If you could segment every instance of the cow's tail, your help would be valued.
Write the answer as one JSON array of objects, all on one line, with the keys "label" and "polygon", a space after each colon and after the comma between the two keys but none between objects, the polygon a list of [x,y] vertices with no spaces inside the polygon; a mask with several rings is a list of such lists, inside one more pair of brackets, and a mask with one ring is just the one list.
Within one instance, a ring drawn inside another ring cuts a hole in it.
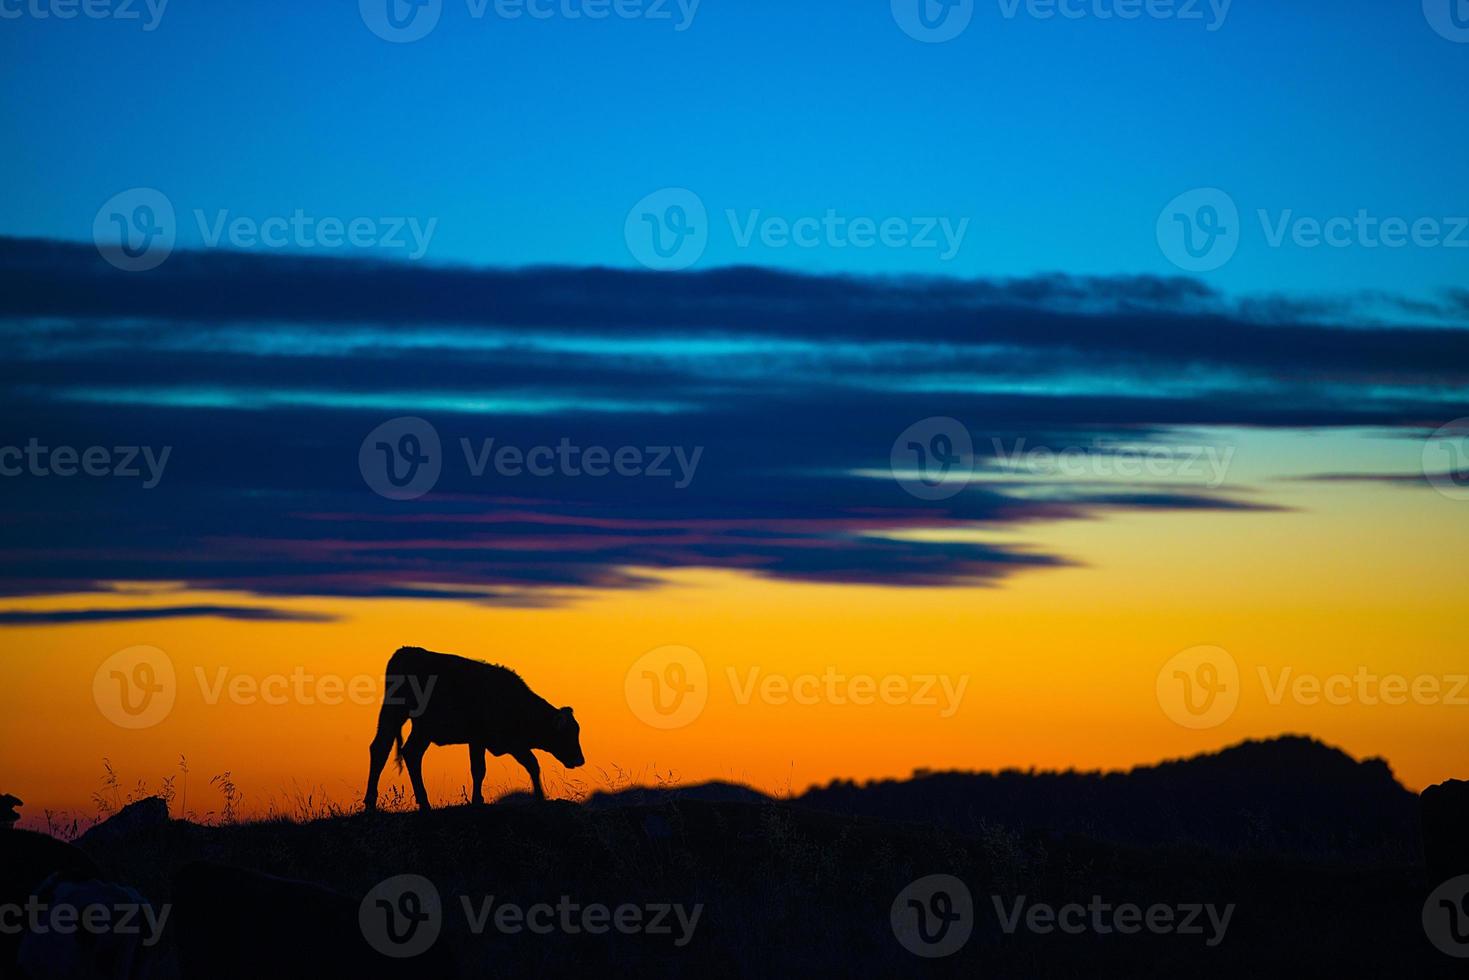
[{"label": "cow's tail", "polygon": [[400,726],[394,733],[394,751],[393,756],[396,769],[400,774],[404,771],[403,748],[404,743]]}]

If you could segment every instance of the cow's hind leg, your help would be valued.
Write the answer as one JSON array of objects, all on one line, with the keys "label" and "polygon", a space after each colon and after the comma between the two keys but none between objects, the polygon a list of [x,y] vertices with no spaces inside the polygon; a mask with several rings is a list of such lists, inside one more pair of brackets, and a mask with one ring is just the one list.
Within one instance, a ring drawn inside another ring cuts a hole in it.
[{"label": "cow's hind leg", "polygon": [[531,779],[536,800],[544,800],[545,796],[542,785],[538,761],[530,750],[525,750],[513,753],[513,757],[526,769]]},{"label": "cow's hind leg", "polygon": [[395,740],[400,739],[402,726],[406,722],[408,715],[406,707],[398,705],[384,704],[380,712],[376,734],[370,746],[370,768],[364,803],[368,810],[375,809],[379,790],[379,779]]},{"label": "cow's hind leg", "polygon": [[469,748],[472,782],[472,804],[483,804],[482,784],[486,773],[485,745],[470,744]]},{"label": "cow's hind leg", "polygon": [[400,752],[408,771],[419,810],[425,811],[431,809],[422,775],[422,761],[429,744],[428,736],[420,734],[416,725]]}]

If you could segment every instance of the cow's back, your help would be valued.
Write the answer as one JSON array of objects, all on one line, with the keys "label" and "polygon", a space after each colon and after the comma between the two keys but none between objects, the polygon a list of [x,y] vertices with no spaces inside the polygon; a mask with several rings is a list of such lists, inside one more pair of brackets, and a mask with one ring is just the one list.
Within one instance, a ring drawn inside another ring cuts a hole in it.
[{"label": "cow's back", "polygon": [[405,646],[391,657],[386,671],[389,687],[397,686],[397,695],[408,701],[415,732],[421,728],[426,736],[438,744],[480,743],[498,754],[525,744],[532,712],[543,703],[514,671],[501,666],[454,655]]}]

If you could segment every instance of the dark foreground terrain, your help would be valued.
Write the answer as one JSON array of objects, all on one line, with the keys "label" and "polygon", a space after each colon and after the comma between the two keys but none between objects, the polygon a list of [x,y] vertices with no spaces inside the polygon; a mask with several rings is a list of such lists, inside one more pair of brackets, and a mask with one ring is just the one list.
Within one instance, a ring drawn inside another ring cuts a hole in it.
[{"label": "dark foreground terrain", "polygon": [[[1385,786],[1374,763],[1352,763],[1321,775],[1327,757],[1307,752],[1310,771],[1297,771],[1291,783],[1328,780],[1342,792],[1361,792],[1381,809],[1356,813],[1323,809],[1314,825],[1290,802],[1256,801],[1250,844],[1142,843],[987,820],[976,810],[971,826],[861,813],[862,787],[837,787],[849,797],[774,802],[718,787],[573,803],[513,801],[416,813],[363,814],[302,824],[281,822],[212,826],[157,820],[85,837],[68,853],[92,862],[101,879],[130,886],[171,917],[136,976],[281,977],[351,972],[359,976],[615,975],[620,976],[889,976],[919,974],[991,977],[1463,976],[1466,964],[1433,948],[1420,917],[1433,885],[1419,855],[1413,793]],[[913,806],[904,784],[875,784],[866,809]],[[1171,829],[1201,802],[1172,794],[1172,809],[1134,826]],[[11,830],[0,835],[9,870],[21,842],[51,839]],[[1146,781],[1140,799],[1169,798],[1166,788]],[[1302,842],[1324,834],[1333,846],[1304,849]],[[1026,806],[986,804],[1012,818]],[[1003,789],[1012,800],[1026,783],[1009,779]],[[1255,746],[1251,766],[1271,770]],[[1113,812],[1104,830],[1124,829]]]}]

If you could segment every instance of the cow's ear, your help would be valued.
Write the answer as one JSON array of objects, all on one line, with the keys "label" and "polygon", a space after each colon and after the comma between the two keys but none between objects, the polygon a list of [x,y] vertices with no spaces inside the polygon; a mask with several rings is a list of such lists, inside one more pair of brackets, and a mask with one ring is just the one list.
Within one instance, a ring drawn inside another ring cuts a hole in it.
[{"label": "cow's ear", "polygon": [[558,717],[556,725],[558,729],[564,729],[574,720],[573,715],[572,708],[568,706],[560,709],[558,713]]}]

